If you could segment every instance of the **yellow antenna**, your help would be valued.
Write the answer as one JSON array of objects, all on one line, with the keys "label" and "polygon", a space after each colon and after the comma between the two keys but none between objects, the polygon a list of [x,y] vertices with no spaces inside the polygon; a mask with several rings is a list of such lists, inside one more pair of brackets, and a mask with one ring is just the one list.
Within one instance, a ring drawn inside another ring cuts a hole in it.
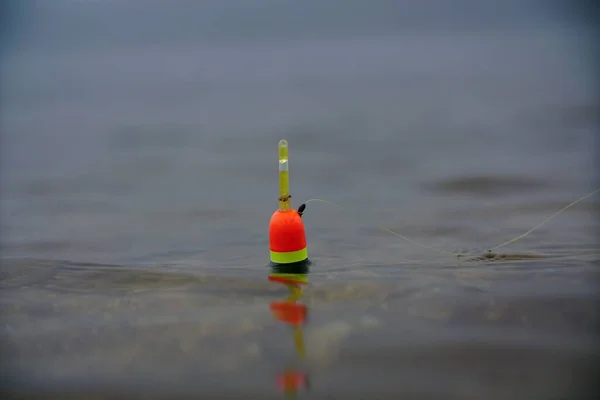
[{"label": "yellow antenna", "polygon": [[288,152],[288,144],[287,140],[283,139],[278,143],[279,151],[279,211],[287,211],[291,210],[291,196],[289,192],[289,175]]}]

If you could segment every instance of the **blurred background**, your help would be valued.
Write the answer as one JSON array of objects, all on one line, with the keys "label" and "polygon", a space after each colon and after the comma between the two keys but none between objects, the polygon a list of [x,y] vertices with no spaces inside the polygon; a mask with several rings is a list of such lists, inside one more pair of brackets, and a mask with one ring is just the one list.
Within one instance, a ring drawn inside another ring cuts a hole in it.
[{"label": "blurred background", "polygon": [[[290,141],[292,194],[296,205],[313,196],[368,210],[364,218],[378,224],[376,212],[393,209],[398,224],[437,228],[439,205],[454,201],[463,212],[494,202],[508,207],[513,196],[535,209],[551,208],[576,199],[592,189],[594,136],[597,125],[595,42],[582,16],[591,13],[566,2],[534,1],[311,1],[76,1],[11,1],[6,16],[2,70],[2,253],[83,261],[126,262],[153,254],[195,251],[248,241],[264,246],[266,225],[277,198],[276,145],[281,137]],[[318,227],[339,232],[357,227],[327,221]],[[329,208],[336,221],[352,219]],[[477,196],[495,185],[498,190],[485,197]],[[521,219],[517,209],[508,213]]]},{"label": "blurred background", "polygon": [[[81,317],[94,307],[68,308],[82,297],[112,294],[117,281],[92,266],[105,265],[131,272],[129,293],[142,288],[140,274],[151,272],[164,279],[177,271],[208,276],[211,283],[191,289],[216,301],[247,289],[249,282],[264,280],[268,258],[267,225],[277,205],[277,142],[284,137],[289,143],[293,206],[315,196],[352,208],[348,213],[321,203],[308,203],[305,220],[314,276],[325,282],[358,278],[416,288],[425,280],[417,271],[444,271],[456,261],[377,230],[380,224],[428,245],[475,254],[520,234],[568,203],[596,189],[598,111],[597,12],[592,2],[549,0],[420,0],[235,0],[171,1],[147,0],[28,0],[3,2],[0,78],[0,238],[4,287],[21,292],[5,291],[1,302],[8,327],[2,331],[14,350],[8,369],[45,382],[51,369],[68,383],[116,373],[110,361],[96,370],[89,352],[100,345],[83,340],[76,359],[67,357],[56,323],[86,332]],[[596,277],[583,279],[597,264],[597,195],[504,251],[568,258],[573,279],[595,285]],[[154,318],[168,307],[152,296],[127,312]],[[537,284],[551,300],[568,279]],[[511,284],[540,274],[539,265],[526,264],[525,275],[510,275]],[[199,296],[196,303],[168,309],[194,311],[213,303]],[[360,285],[351,297],[357,302],[371,300],[370,292]],[[64,301],[51,312],[41,307],[51,294]],[[123,340],[104,346],[104,354],[122,353]],[[591,286],[572,290],[585,295],[587,308],[594,302]],[[132,370],[139,376],[161,375],[147,366]],[[205,309],[203,313],[231,316],[231,309]],[[32,342],[47,343],[46,352],[27,348]],[[325,293],[350,293],[338,286],[321,290]],[[236,277],[235,289],[222,283],[223,277]],[[498,292],[513,295],[515,286],[507,283]],[[494,399],[484,385],[473,391]],[[563,261],[540,265],[556,269],[567,264]],[[370,379],[354,381],[359,392]],[[75,272],[75,265],[89,265],[87,272]],[[175,358],[173,372],[185,364]],[[406,298],[396,305],[406,311]]]}]

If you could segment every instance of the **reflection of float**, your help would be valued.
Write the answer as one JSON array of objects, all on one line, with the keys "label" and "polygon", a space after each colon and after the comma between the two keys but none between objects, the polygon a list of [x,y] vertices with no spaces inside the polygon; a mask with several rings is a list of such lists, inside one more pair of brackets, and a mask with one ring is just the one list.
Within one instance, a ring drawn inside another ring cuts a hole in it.
[{"label": "reflection of float", "polygon": [[309,387],[308,376],[304,372],[290,368],[289,368],[277,377],[277,383],[279,388],[284,391],[285,394],[289,396],[294,396],[300,389]]},{"label": "reflection of float", "polygon": [[[270,307],[273,317],[277,320],[290,325],[293,329],[293,334],[295,346],[299,359],[303,359],[305,352],[302,328],[307,319],[308,309],[300,300],[303,294],[303,290],[302,286],[307,284],[306,274],[292,274],[274,273],[269,276],[270,281],[286,285],[289,290],[289,295],[286,299],[272,302]],[[288,367],[276,377],[277,386],[288,396],[294,396],[298,391],[309,388],[308,375],[299,368]]]}]

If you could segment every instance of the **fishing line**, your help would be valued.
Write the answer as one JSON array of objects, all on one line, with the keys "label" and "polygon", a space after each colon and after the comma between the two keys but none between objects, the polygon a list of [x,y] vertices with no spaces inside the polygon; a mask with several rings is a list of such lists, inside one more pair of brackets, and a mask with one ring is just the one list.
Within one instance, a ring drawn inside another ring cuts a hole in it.
[{"label": "fishing line", "polygon": [[[575,205],[597,193],[600,192],[600,188],[568,204],[524,233],[505,242],[488,249],[488,253],[515,242],[525,237],[541,227]],[[468,253],[458,253],[449,251],[439,248],[420,243],[405,236],[397,232],[382,226],[376,226],[377,228],[400,238],[412,244],[428,250],[456,257],[463,257],[473,255]],[[317,202],[324,203],[347,212],[351,212],[356,215],[360,215],[358,211],[338,204],[330,201],[318,198],[313,198],[305,201],[305,204],[312,202]]]},{"label": "fishing line", "polygon": [[489,251],[492,251],[505,246],[523,238],[544,225],[568,209],[589,197],[600,191],[600,189],[597,189],[592,192],[582,197],[581,198],[570,203],[555,213],[548,217],[532,228],[526,232],[520,235],[501,244],[491,248]]},{"label": "fishing line", "polygon": [[[380,226],[375,226],[379,229],[396,236],[412,244],[426,249],[445,254],[453,256],[460,256],[462,253],[456,253],[417,242],[399,233],[387,228]],[[317,198],[313,198],[306,201],[305,200],[305,204],[312,202],[319,202],[324,203],[348,212],[352,212],[357,215],[359,214],[357,210],[351,209],[329,201],[323,199]]]}]

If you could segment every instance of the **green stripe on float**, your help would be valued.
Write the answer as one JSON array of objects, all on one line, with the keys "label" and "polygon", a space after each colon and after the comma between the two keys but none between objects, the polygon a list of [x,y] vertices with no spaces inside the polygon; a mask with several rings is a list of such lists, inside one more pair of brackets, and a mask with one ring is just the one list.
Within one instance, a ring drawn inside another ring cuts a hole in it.
[{"label": "green stripe on float", "polygon": [[289,252],[280,252],[270,251],[270,258],[271,262],[279,264],[288,264],[302,261],[308,258],[308,252],[306,246],[305,248],[297,251]]}]

